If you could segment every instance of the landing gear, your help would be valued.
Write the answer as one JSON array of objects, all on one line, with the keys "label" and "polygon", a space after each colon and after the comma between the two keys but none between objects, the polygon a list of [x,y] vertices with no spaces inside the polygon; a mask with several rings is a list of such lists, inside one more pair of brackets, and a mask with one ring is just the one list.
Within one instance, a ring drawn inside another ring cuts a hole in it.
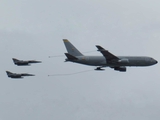
[{"label": "landing gear", "polygon": [[106,69],[102,69],[102,67],[98,67],[94,70],[103,71]]}]

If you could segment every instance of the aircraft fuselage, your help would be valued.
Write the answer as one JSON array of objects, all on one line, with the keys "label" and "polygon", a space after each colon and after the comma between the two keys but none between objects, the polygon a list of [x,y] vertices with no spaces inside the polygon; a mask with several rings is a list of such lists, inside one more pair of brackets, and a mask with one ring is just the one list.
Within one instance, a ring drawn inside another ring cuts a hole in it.
[{"label": "aircraft fuselage", "polygon": [[103,56],[75,56],[79,59],[77,60],[72,61],[70,62],[74,62],[86,65],[97,66],[111,67],[120,66],[149,66],[153,65],[157,63],[157,61],[150,57],[140,56],[118,56],[119,59],[120,57],[120,61],[118,62],[111,63],[107,63],[107,61],[105,57]]}]

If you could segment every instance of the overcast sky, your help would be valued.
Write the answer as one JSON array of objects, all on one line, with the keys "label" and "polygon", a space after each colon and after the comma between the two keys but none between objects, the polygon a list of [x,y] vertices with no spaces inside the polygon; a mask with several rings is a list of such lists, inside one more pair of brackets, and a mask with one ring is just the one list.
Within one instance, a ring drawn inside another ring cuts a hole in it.
[{"label": "overcast sky", "polygon": [[[102,55],[96,49],[95,45],[100,45],[111,52],[116,55],[126,55],[149,56],[154,58],[159,61],[160,57],[159,53],[160,37],[160,0],[70,0],[49,0],[45,1],[33,0],[1,0],[0,9],[0,51],[1,55],[0,70],[1,81],[0,88],[0,120],[152,120],[160,120],[160,69],[159,64],[154,66],[141,68],[136,67],[128,68],[126,73],[117,72],[107,67],[105,71],[94,71],[95,67],[88,66],[72,63],[64,63],[65,56],[54,58],[48,58],[48,56],[63,55],[66,51],[65,47],[62,41],[64,38],[69,39],[81,52],[90,51],[96,51],[91,53],[87,53],[87,55]],[[15,66],[12,61],[13,57],[25,60],[40,60],[44,63],[38,64],[34,64],[30,66]],[[13,72],[21,73],[25,72],[37,75],[33,77],[26,77],[20,80],[11,79],[6,76],[5,70]],[[47,76],[54,74],[67,74],[86,70],[93,70],[89,72],[68,76]]]}]

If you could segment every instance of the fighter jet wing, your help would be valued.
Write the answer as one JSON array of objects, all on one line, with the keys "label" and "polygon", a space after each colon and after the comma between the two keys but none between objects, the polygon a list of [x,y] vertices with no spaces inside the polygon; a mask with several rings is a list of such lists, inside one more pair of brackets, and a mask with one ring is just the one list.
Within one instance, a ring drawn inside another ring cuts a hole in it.
[{"label": "fighter jet wing", "polygon": [[107,50],[106,50],[102,47],[98,45],[95,46],[99,49],[97,50],[100,51],[106,59],[107,61],[108,63],[108,61],[113,62],[111,61],[116,61],[121,60],[119,58],[111,53]]}]

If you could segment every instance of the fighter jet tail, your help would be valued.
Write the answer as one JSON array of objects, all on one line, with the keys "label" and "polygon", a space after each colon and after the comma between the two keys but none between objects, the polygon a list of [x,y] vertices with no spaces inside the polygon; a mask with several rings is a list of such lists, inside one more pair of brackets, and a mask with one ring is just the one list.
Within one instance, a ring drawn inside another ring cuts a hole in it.
[{"label": "fighter jet tail", "polygon": [[83,54],[73,45],[66,39],[63,39],[65,46],[69,54],[73,56],[83,56]]},{"label": "fighter jet tail", "polygon": [[7,76],[10,77],[12,75],[10,74],[14,74],[12,72],[8,71],[6,71]]},{"label": "fighter jet tail", "polygon": [[20,61],[18,59],[14,58],[12,58],[12,59],[15,65],[16,64]]}]

